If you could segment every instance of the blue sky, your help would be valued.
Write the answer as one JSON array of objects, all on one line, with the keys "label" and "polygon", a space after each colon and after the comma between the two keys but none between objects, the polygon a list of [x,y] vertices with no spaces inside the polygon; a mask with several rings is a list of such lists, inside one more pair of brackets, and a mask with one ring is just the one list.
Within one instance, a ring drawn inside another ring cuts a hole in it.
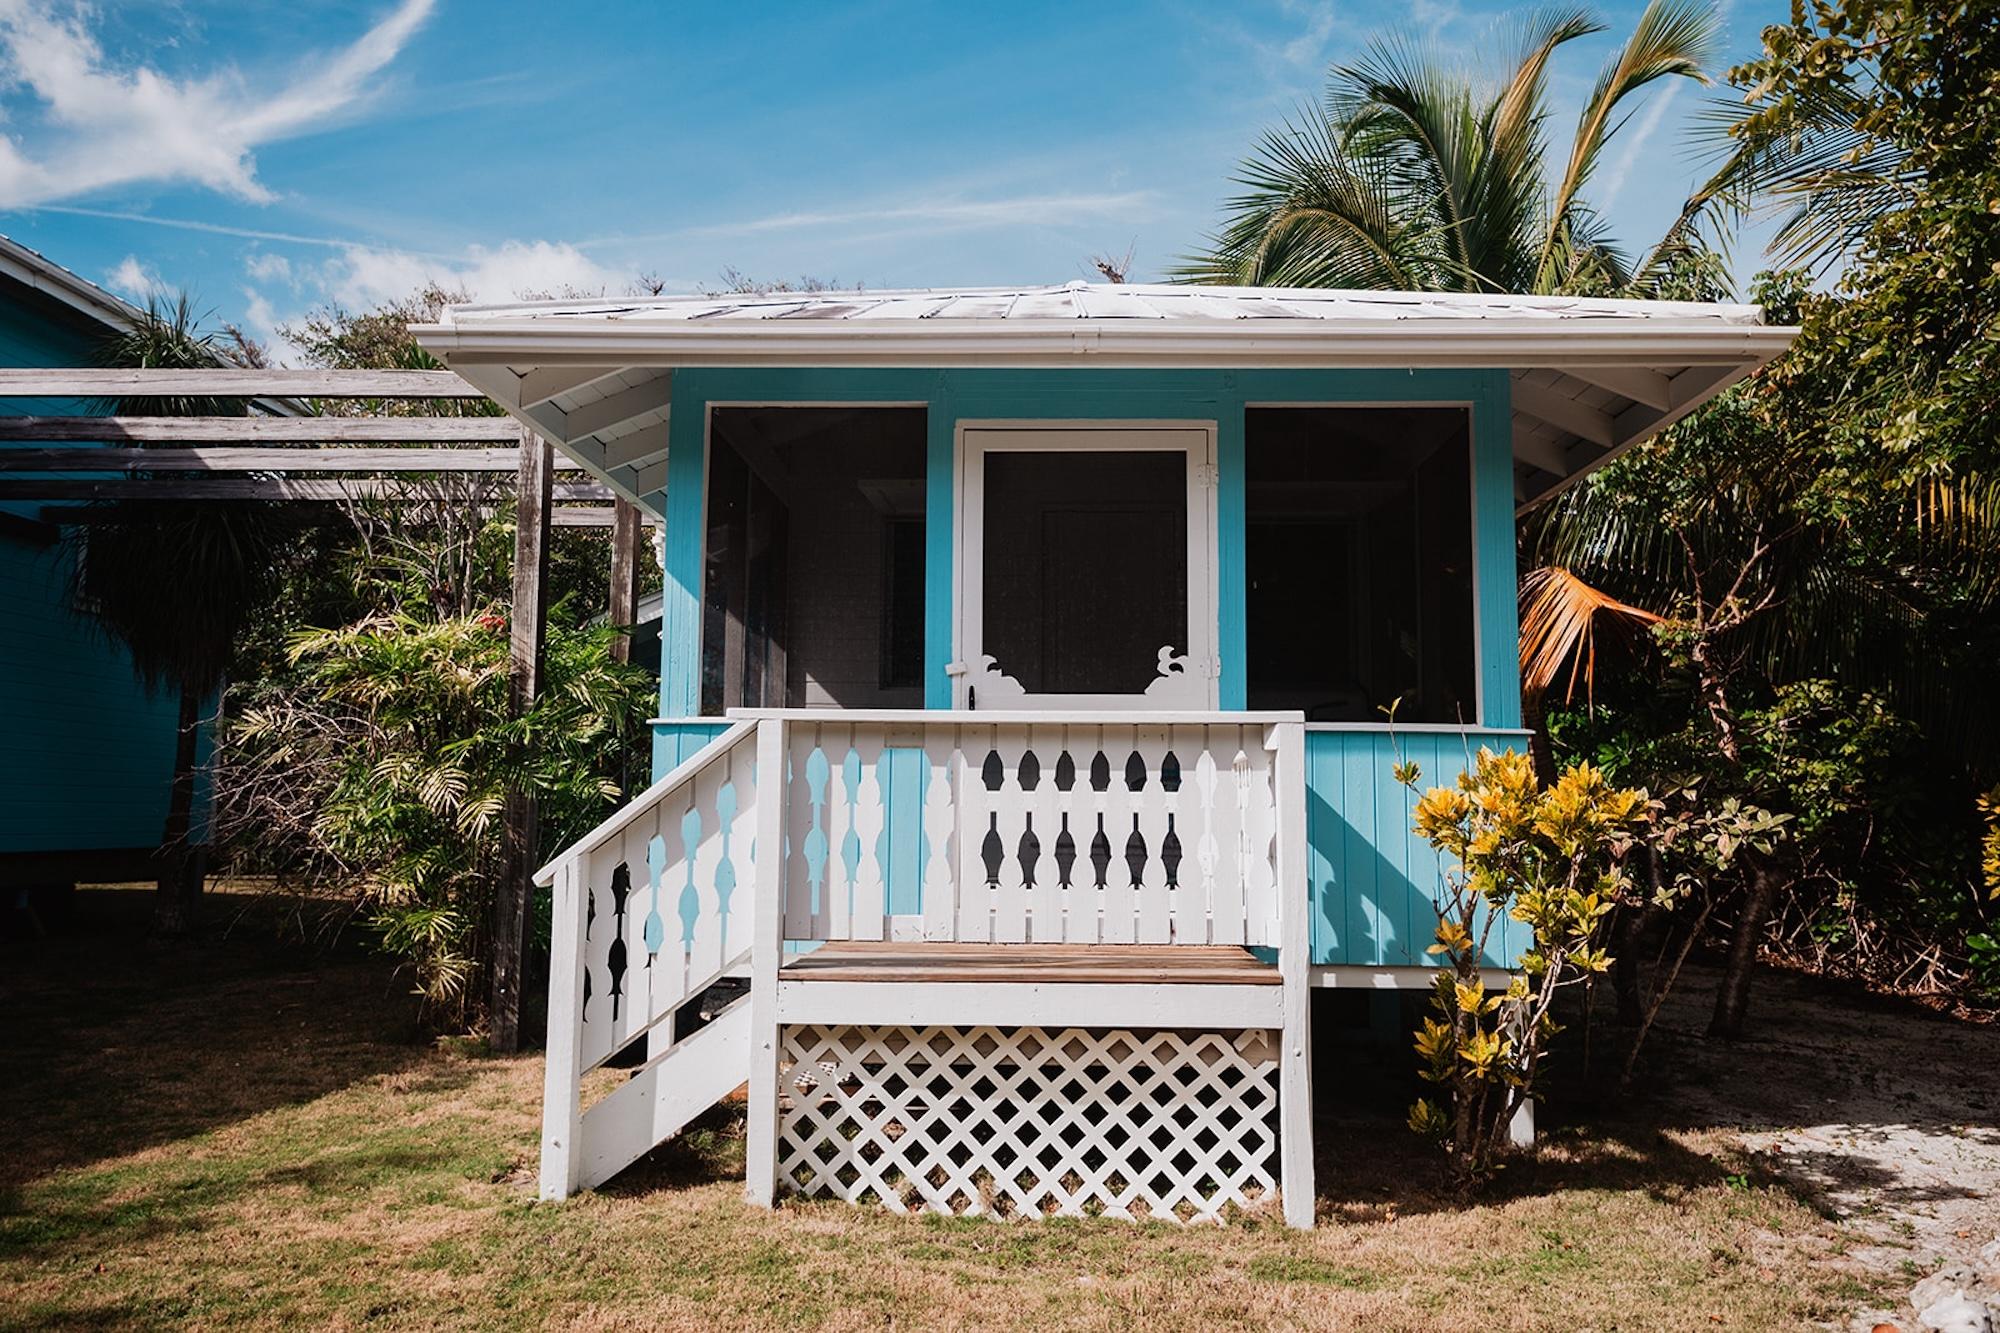
[{"label": "blue sky", "polygon": [[[820,278],[875,287],[1062,281],[1087,276],[1092,253],[1133,251],[1135,278],[1157,277],[1215,224],[1233,166],[1259,131],[1320,92],[1327,68],[1398,24],[1469,60],[1496,48],[1496,24],[1517,7],[1462,0],[1253,0],[1239,4],[691,4],[485,0],[376,0],[372,3],[0,0],[0,230],[129,297],[158,286],[193,289],[204,306],[279,344],[276,328],[318,304],[372,305],[435,278],[492,301],[528,291],[621,291],[643,273],[682,291],[714,286],[729,267],[762,279]],[[1590,196],[1632,246],[1658,232],[1702,170],[1689,142],[1692,116],[1710,92],[1656,84],[1615,142]],[[1610,32],[1568,48],[1552,79],[1559,141],[1638,3],[1601,3]],[[1732,0],[1718,67],[1755,52],[1760,25],[1783,17],[1783,0]],[[1758,236],[1738,244],[1737,269],[1756,268]]]}]

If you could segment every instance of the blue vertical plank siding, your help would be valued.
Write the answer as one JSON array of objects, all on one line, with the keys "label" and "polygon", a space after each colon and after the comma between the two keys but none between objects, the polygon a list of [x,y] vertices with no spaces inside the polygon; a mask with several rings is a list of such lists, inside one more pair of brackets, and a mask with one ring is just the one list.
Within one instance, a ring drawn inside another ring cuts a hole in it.
[{"label": "blue vertical plank siding", "polygon": [[[1435,903],[1449,865],[1411,830],[1416,796],[1395,781],[1392,768],[1399,758],[1420,766],[1420,788],[1452,785],[1480,748],[1525,750],[1527,732],[1491,729],[1399,731],[1392,735],[1380,729],[1314,729],[1307,732],[1309,866],[1312,874],[1311,952],[1314,964],[1401,968],[1427,965],[1436,922]],[[1486,957],[1490,967],[1512,966],[1525,942],[1523,928],[1511,920],[1495,924]]]},{"label": "blue vertical plank siding", "polygon": [[[1216,433],[1216,535],[1221,707],[1246,706],[1246,412],[1250,406],[1427,403],[1465,406],[1471,414],[1474,488],[1475,619],[1481,716],[1466,731],[1387,732],[1379,727],[1308,731],[1309,853],[1313,961],[1320,964],[1390,967],[1427,965],[1440,869],[1435,855],[1410,832],[1411,795],[1390,774],[1397,750],[1423,766],[1428,784],[1452,781],[1478,745],[1525,746],[1520,727],[1510,385],[1507,370],[930,370],[685,368],[676,372],[665,515],[661,715],[689,720],[699,708],[705,442],[709,408],[717,404],[909,404],[927,410],[925,704],[933,710],[951,707],[955,584],[957,437],[968,421],[1189,421],[1213,423]],[[920,911],[924,769],[915,752],[890,751],[886,763],[890,907],[898,913]],[[722,729],[719,723],[680,721],[655,725],[655,774],[662,774]],[[1491,962],[1508,966],[1519,953],[1519,927],[1496,928]]]},{"label": "blue vertical plank siding", "polygon": [[[172,689],[150,690],[140,681],[127,651],[71,606],[69,588],[74,556],[67,544],[42,545],[0,531],[0,853],[150,850],[163,836],[178,722],[178,697]],[[103,332],[31,295],[14,295],[0,295],[0,365],[61,367],[92,364]],[[106,405],[86,400],[0,398],[0,412],[9,415],[86,415],[106,411]],[[0,511],[32,521],[45,506],[38,502],[9,502]],[[195,832],[199,836],[206,824],[205,791],[198,792]]]},{"label": "blue vertical plank siding", "polygon": [[657,721],[652,725],[653,739],[652,759],[654,780],[664,776],[692,756],[727,729],[727,723],[719,719],[690,719],[675,721]]}]

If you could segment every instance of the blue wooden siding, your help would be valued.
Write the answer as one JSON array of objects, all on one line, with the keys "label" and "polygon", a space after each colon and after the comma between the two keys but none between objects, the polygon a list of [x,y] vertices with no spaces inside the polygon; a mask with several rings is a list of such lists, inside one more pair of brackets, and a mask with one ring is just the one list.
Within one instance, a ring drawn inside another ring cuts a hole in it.
[{"label": "blue wooden siding", "polygon": [[[1434,906],[1447,864],[1411,831],[1415,795],[1395,782],[1391,771],[1398,756],[1421,767],[1423,787],[1452,784],[1480,747],[1525,750],[1528,735],[1517,731],[1398,731],[1393,735],[1378,729],[1308,730],[1307,757],[1309,870],[1314,906],[1310,928],[1313,963],[1376,966],[1424,966],[1434,961],[1424,952],[1431,944],[1437,918]],[[1510,966],[1525,943],[1524,927],[1510,920],[1497,924],[1489,941],[1488,961],[1491,966]]]},{"label": "blue wooden siding", "polygon": [[[1475,616],[1482,727],[1505,733],[1519,724],[1510,390],[1506,370],[1147,371],[1007,370],[686,369],[676,372],[665,515],[661,713],[669,718],[689,718],[699,710],[704,472],[708,410],[714,404],[911,404],[926,407],[928,428],[925,706],[950,707],[954,586],[956,427],[970,420],[1212,420],[1217,428],[1218,610],[1222,708],[1244,708],[1246,701],[1245,411],[1250,406],[1416,403],[1464,404],[1473,416]],[[1315,962],[1390,966],[1427,964],[1436,861],[1409,836],[1408,794],[1393,784],[1384,732],[1314,731],[1309,742]],[[1436,781],[1448,781],[1464,765],[1465,734],[1399,733],[1406,752]],[[664,773],[709,731],[682,721],[656,726],[655,773]],[[921,837],[906,838],[910,866],[891,870],[890,901],[913,909]],[[1518,942],[1497,930],[1496,964],[1511,960]],[[1513,735],[1486,736],[1475,727],[1469,743],[1506,743]],[[912,784],[910,817],[921,815],[920,784]]]},{"label": "blue wooden siding", "polygon": [[721,720],[683,719],[658,721],[653,724],[652,771],[656,781],[696,753],[711,740],[727,729],[727,724]]},{"label": "blue wooden siding", "polygon": [[[0,853],[151,848],[162,836],[174,755],[178,700],[172,691],[151,692],[140,683],[127,652],[69,608],[70,553],[62,545],[41,547],[0,533],[0,738]],[[0,297],[0,366],[71,366],[91,363],[96,336],[31,297]],[[102,408],[80,400],[0,399],[0,414],[72,415]],[[0,507],[25,519],[38,516],[40,503],[10,503]]]}]

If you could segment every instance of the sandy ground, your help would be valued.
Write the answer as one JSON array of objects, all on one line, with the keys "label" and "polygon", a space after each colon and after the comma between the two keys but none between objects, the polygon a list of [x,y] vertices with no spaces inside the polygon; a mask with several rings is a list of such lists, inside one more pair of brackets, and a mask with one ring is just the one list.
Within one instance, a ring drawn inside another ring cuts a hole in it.
[{"label": "sandy ground", "polygon": [[2000,1025],[1967,1024],[1848,987],[1772,970],[1758,975],[1749,1036],[1732,1049],[1701,1038],[1712,997],[1713,973],[1692,970],[1685,992],[1661,1017],[1666,1029],[1652,1054],[1664,1118],[1690,1126],[1731,1130],[1848,1231],[1868,1238],[1870,1244],[1849,1248],[1841,1261],[1913,1278],[1951,1261],[1968,1262],[2000,1233]]}]

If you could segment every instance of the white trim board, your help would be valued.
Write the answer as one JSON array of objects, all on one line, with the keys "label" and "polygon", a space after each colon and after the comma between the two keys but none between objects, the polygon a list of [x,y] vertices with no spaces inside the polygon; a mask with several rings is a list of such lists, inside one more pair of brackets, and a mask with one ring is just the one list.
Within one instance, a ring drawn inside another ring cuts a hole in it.
[{"label": "white trim board", "polygon": [[998,1026],[1105,1026],[1216,1030],[1250,1028],[1280,1029],[1284,1026],[1283,985],[1271,984],[1025,982],[968,984],[963,982],[895,983],[865,981],[785,980],[781,973],[777,985],[777,1019],[783,1024]]},{"label": "white trim board", "polygon": [[1203,695],[1200,706],[1213,710],[1219,703],[1220,604],[1216,458],[1218,424],[1215,420],[960,419],[954,425],[954,487],[956,510],[953,557],[953,654],[946,671],[952,676],[955,707],[966,708],[977,701],[971,691],[988,686],[983,712],[1058,710],[1127,712],[1161,707],[1159,698],[1141,692],[1128,695],[1022,694],[993,688],[1005,681],[1006,662],[996,662],[993,675],[981,672],[985,658],[983,585],[985,468],[989,454],[1021,452],[1181,452],[1187,461],[1186,564],[1187,640],[1178,647],[1184,656],[1184,673],[1202,683],[1187,690]]},{"label": "white trim board", "polygon": [[[1309,984],[1317,988],[1388,990],[1430,990],[1436,983],[1436,979],[1446,969],[1429,966],[1381,966],[1333,964],[1312,966]],[[1510,982],[1514,973],[1506,969],[1482,968],[1482,982],[1488,989],[1503,990]]]}]

